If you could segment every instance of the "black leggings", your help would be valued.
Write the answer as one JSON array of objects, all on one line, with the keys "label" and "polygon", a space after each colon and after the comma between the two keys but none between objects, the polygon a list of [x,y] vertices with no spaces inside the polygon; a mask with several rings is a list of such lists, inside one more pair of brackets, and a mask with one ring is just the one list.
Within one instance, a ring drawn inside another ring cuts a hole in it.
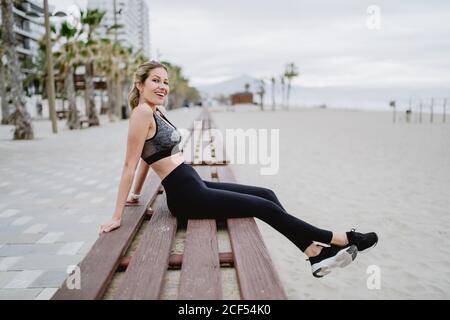
[{"label": "black leggings", "polygon": [[221,219],[245,217],[256,217],[267,223],[285,236],[303,251],[315,241],[330,244],[332,237],[332,232],[315,227],[287,213],[271,189],[226,182],[213,182],[202,180],[196,171],[188,164],[182,162],[161,181],[166,193],[168,207],[174,217],[188,219]]}]

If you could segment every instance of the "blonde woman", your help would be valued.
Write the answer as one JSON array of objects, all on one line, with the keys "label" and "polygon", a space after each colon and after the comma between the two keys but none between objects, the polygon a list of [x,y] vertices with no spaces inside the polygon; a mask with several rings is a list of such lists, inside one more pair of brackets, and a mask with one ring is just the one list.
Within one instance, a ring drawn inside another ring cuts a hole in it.
[{"label": "blonde woman", "polygon": [[160,178],[166,194],[168,208],[175,217],[186,219],[221,219],[253,216],[266,222],[289,239],[308,257],[315,277],[321,277],[327,274],[334,268],[346,266],[354,260],[358,252],[374,246],[379,241],[375,232],[362,234],[353,230],[341,233],[324,230],[309,224],[287,213],[274,192],[267,188],[231,183],[204,181],[190,165],[186,164],[179,148],[181,137],[176,127],[167,118],[160,107],[169,93],[168,71],[165,65],[154,61],[150,61],[139,66],[134,77],[134,83],[129,95],[129,104],[132,110],[130,118],[125,162],[119,186],[115,210],[112,219],[100,226],[100,233],[109,232],[120,227],[122,215],[138,164],[142,157],[133,191],[128,199],[128,203],[135,203],[139,201],[139,194],[150,165]]}]

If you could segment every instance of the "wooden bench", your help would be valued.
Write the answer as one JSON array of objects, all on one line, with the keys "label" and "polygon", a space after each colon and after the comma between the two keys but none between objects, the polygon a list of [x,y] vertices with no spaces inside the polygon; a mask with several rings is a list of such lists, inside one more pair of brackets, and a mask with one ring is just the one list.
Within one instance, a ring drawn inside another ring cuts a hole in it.
[{"label": "wooden bench", "polygon": [[[139,205],[125,207],[122,226],[111,233],[102,234],[80,264],[81,289],[69,289],[65,281],[52,299],[211,299],[287,299],[257,226],[254,218],[241,218],[218,221],[211,219],[202,219],[183,221],[172,216],[167,206],[165,193],[158,176],[150,169],[149,177],[145,181]],[[235,182],[232,171],[225,160],[211,156],[210,163],[194,165],[194,168],[204,180]],[[199,158],[197,154],[200,150],[192,153],[188,152],[188,146],[196,145],[191,143],[195,136],[194,127],[188,137],[184,138],[182,142],[187,163]],[[205,120],[201,134],[215,127],[207,111],[203,111],[197,120]],[[217,139],[208,148],[207,154],[217,156],[221,141]],[[150,204],[153,211],[147,210]]]},{"label": "wooden bench", "polygon": [[66,119],[67,117],[68,111],[66,110],[57,110],[56,113],[57,117],[59,120]]},{"label": "wooden bench", "polygon": [[82,116],[79,118],[80,128],[81,129],[82,129],[84,128],[84,124],[88,125],[86,126],[89,127],[89,120],[87,116]]}]

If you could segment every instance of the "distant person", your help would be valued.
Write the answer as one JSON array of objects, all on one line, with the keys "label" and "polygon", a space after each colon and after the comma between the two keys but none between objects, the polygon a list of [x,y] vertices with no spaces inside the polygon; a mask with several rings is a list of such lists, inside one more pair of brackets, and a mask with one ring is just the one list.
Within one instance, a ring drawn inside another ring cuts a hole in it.
[{"label": "distant person", "polygon": [[36,104],[37,113],[38,117],[42,119],[43,117],[43,106],[41,102],[39,100]]},{"label": "distant person", "polygon": [[[169,121],[160,107],[169,93],[168,71],[166,66],[156,61],[150,61],[139,66],[134,76],[132,89],[129,94],[129,104],[132,109],[130,119],[125,162],[119,186],[115,210],[112,219],[100,226],[100,233],[109,232],[121,226],[124,204],[139,203],[140,193],[150,165],[160,178],[166,193],[167,205],[172,215],[184,219],[222,219],[248,217],[256,217],[266,222],[293,242],[309,259],[314,277],[322,277],[334,268],[348,266],[355,258],[358,251],[362,251],[374,246],[378,240],[376,233],[359,233],[354,230],[339,233],[321,229],[297,218],[287,212],[271,189],[243,184],[207,181],[202,179],[194,168],[186,163],[178,147],[181,137],[176,127]],[[133,191],[127,200],[139,160],[140,164]],[[317,245],[314,241],[327,245]]]},{"label": "distant person", "polygon": [[406,120],[409,124],[410,121],[410,117],[411,118],[412,111],[411,109],[407,109],[406,112]]}]

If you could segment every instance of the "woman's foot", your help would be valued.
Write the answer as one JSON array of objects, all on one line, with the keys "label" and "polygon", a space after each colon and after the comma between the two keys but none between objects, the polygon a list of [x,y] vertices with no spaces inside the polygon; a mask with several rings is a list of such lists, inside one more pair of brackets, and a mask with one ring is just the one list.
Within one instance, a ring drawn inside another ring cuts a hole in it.
[{"label": "woman's foot", "polygon": [[360,252],[364,251],[364,250],[375,247],[378,241],[378,237],[376,233],[375,232],[365,233],[360,233],[355,231],[355,229],[351,229],[351,231],[347,232],[346,233],[346,234],[349,244],[355,245]]},{"label": "woman's foot", "polygon": [[329,246],[331,247],[323,247],[319,254],[316,256],[310,257],[309,260],[311,264],[312,272],[314,277],[320,278],[330,273],[333,269],[338,267],[342,268],[348,265],[356,258],[358,250],[355,245],[347,245],[346,247],[342,247],[334,245]]}]

